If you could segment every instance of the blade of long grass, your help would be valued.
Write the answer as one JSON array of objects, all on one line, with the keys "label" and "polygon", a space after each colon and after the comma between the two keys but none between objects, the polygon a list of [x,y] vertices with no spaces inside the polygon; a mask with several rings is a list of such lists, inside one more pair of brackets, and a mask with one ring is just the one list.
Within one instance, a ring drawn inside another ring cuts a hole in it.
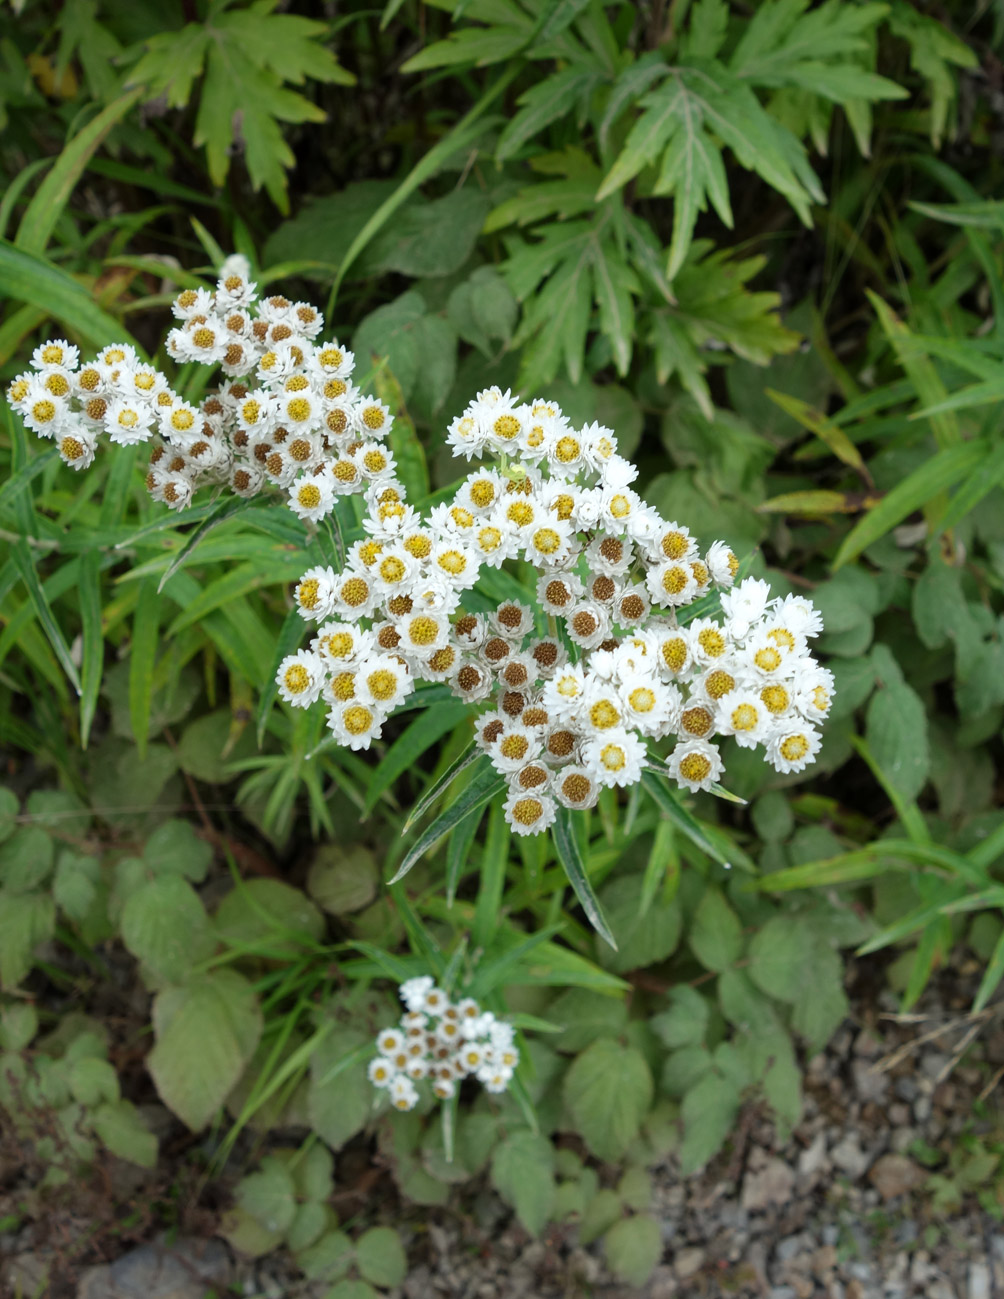
[{"label": "blade of long grass", "polygon": [[510,834],[501,803],[495,801],[490,808],[481,865],[479,885],[472,928],[472,942],[475,947],[486,948],[494,935],[499,920],[505,881],[505,873],[508,856]]},{"label": "blade of long grass", "polygon": [[573,815],[568,809],[560,807],[552,829],[552,837],[558,859],[589,921],[598,934],[616,951],[617,945],[589,879],[576,836]]},{"label": "blade of long grass", "polygon": [[159,614],[163,604],[156,586],[151,579],[142,584],[132,624],[129,677],[129,702],[130,722],[141,760],[145,757],[151,714],[154,669],[158,639]]},{"label": "blade of long grass", "polygon": [[431,806],[446,790],[457,775],[476,761],[482,754],[471,741],[469,745],[433,785],[422,794],[406,819],[403,829],[406,833],[411,825],[420,819]]},{"label": "blade of long grass", "polygon": [[185,543],[173,559],[160,580],[158,591],[162,590],[165,584],[184,563],[206,536],[210,532],[226,519],[231,517],[246,507],[246,503],[242,498],[232,497],[221,500],[215,504],[211,512],[188,537]]},{"label": "blade of long grass", "polygon": [[303,637],[305,625],[295,605],[286,616],[277,639],[274,658],[264,686],[260,693],[256,715],[256,726],[258,745],[262,745],[269,715],[278,693],[277,673],[282,659],[295,651]]},{"label": "blade of long grass", "polygon": [[144,354],[118,320],[103,310],[84,286],[60,268],[15,246],[6,240],[0,240],[0,282],[6,299],[29,304],[61,323],[88,342],[99,347],[118,341],[132,342],[142,356]]},{"label": "blade of long grass", "polygon": [[57,160],[40,185],[22,217],[15,240],[16,246],[29,253],[42,254],[89,160],[115,125],[126,115],[143,93],[142,88],[136,88],[124,94],[107,106],[64,146]]},{"label": "blade of long grass", "polygon": [[78,696],[81,694],[81,684],[77,670],[38,576],[28,543],[22,536],[14,545],[11,556],[28,593],[29,600],[37,618],[60,664]]},{"label": "blade of long grass", "polygon": [[422,834],[407,853],[397,871],[389,883],[394,884],[401,880],[425,853],[431,849],[447,834],[505,788],[505,779],[489,765],[479,772],[450,806],[444,810]]},{"label": "blade of long grass", "polygon": [[420,757],[435,743],[465,720],[469,709],[462,701],[454,701],[452,705],[443,704],[433,711],[420,714],[391,745],[374,771],[366,790],[365,811],[370,813],[382,795],[398,778],[415,765]]},{"label": "blade of long grass", "polygon": [[104,648],[100,586],[101,556],[97,550],[91,550],[81,555],[78,588],[81,619],[82,664],[81,668],[80,731],[81,748],[86,749],[96,709],[103,672]]},{"label": "blade of long grass", "polygon": [[30,484],[50,464],[58,458],[59,452],[55,446],[48,446],[9,478],[0,490],[0,512],[7,508],[22,491],[26,491]]},{"label": "blade of long grass", "polygon": [[730,844],[727,853],[714,833],[704,826],[685,808],[665,782],[663,774],[657,769],[647,769],[642,776],[642,782],[660,810],[665,815],[704,853],[727,868],[737,865],[752,870],[752,865],[743,853]]},{"label": "blade of long grass", "polygon": [[469,862],[471,848],[483,817],[483,809],[477,814],[469,817],[460,823],[450,834],[447,850],[445,898],[449,909],[455,902],[457,888],[465,866]]}]

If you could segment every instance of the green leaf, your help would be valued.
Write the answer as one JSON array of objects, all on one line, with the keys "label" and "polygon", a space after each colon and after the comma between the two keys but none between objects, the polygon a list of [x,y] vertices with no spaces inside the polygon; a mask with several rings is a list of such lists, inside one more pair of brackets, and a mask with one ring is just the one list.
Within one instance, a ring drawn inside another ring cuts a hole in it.
[{"label": "green leaf", "polygon": [[715,828],[696,820],[682,804],[678,792],[669,787],[659,771],[650,769],[642,773],[642,784],[661,812],[671,820],[698,848],[720,864],[730,868],[734,865],[748,869],[748,859],[743,852],[725,841]]},{"label": "green leaf", "polygon": [[43,942],[52,937],[55,927],[55,907],[51,898],[41,893],[12,894],[7,889],[0,889],[0,987],[15,988],[31,969],[33,951]]},{"label": "green leaf", "polygon": [[968,442],[939,451],[889,491],[855,526],[842,543],[833,562],[833,569],[837,570],[878,540],[915,510],[920,508],[972,471],[986,458],[986,446],[980,442]]},{"label": "green leaf", "polygon": [[28,593],[30,603],[63,670],[79,696],[82,692],[77,670],[38,576],[30,549],[25,538],[21,536],[11,550],[11,558]]},{"label": "green leaf", "polygon": [[617,951],[617,944],[589,879],[585,863],[583,862],[575,832],[574,814],[566,808],[560,806],[551,832],[557,857],[590,923],[596,931],[613,950]]},{"label": "green leaf", "polygon": [[351,1239],[343,1232],[335,1230],[326,1233],[316,1242],[298,1255],[297,1262],[300,1267],[311,1280],[333,1281],[347,1272],[351,1264],[353,1255],[353,1245]]},{"label": "green leaf", "polygon": [[709,1005],[705,998],[695,989],[686,984],[679,984],[670,991],[671,1008],[652,1017],[649,1025],[667,1047],[674,1050],[682,1047],[699,1045],[705,1040],[709,1019]]},{"label": "green leaf", "polygon": [[379,871],[373,853],[362,845],[343,847],[336,844],[326,844],[318,848],[308,874],[307,889],[313,899],[326,911],[336,916],[360,910],[368,905],[376,895],[379,883]]},{"label": "green leaf", "polygon": [[814,1050],[822,1047],[846,1014],[848,1004],[843,989],[843,968],[837,952],[803,915],[779,915],[770,919],[754,937],[750,945],[748,973],[753,982],[765,992],[793,1006],[793,1024],[806,1038]]},{"label": "green leaf", "polygon": [[694,954],[706,969],[720,972],[735,963],[739,958],[743,949],[742,927],[740,921],[719,890],[708,887],[701,897],[688,934],[688,941]]},{"label": "green leaf", "polygon": [[491,1181],[503,1200],[514,1208],[521,1223],[531,1235],[538,1236],[549,1220],[554,1202],[554,1149],[548,1139],[525,1128],[518,1128],[507,1133],[495,1148],[491,1162]]},{"label": "green leaf", "polygon": [[614,878],[603,888],[602,899],[617,945],[614,953],[603,952],[604,964],[619,974],[664,960],[677,948],[682,926],[682,916],[677,902],[656,898],[644,914],[639,914],[639,903],[644,877],[634,874]]},{"label": "green leaf", "polygon": [[121,96],[101,111],[65,145],[56,161],[34,194],[24,213],[14,242],[17,247],[31,254],[42,255],[88,162],[112,129],[129,111],[140,97],[140,91],[134,90]]},{"label": "green leaf", "polygon": [[367,813],[371,811],[383,793],[406,772],[415,768],[421,755],[464,720],[469,714],[468,706],[460,700],[421,714],[401,733],[385,753],[380,763],[375,769],[366,790],[364,808]]},{"label": "green leaf", "polygon": [[0,846],[0,884],[10,894],[24,894],[41,885],[49,876],[53,867],[55,846],[51,837],[40,825],[27,825],[19,828]]},{"label": "green leaf", "polygon": [[903,680],[887,679],[880,681],[869,703],[866,718],[866,738],[871,753],[886,779],[905,800],[915,799],[927,782],[930,766],[926,712],[922,700]]},{"label": "green leaf", "polygon": [[621,998],[601,995],[588,989],[569,988],[548,1006],[547,1013],[557,1023],[562,1024],[562,1031],[554,1040],[555,1048],[562,1051],[580,1052],[598,1037],[618,1035],[627,1025],[627,1007]]},{"label": "green leaf", "polygon": [[133,342],[122,325],[98,306],[90,292],[67,272],[43,259],[17,248],[5,240],[0,239],[0,282],[7,300],[31,303],[87,342],[97,347],[120,341]]},{"label": "green leaf", "polygon": [[605,1037],[596,1041],[574,1061],[565,1077],[563,1088],[564,1101],[571,1117],[591,1153],[600,1159],[613,1161],[621,1158],[637,1136],[652,1100],[653,1084],[649,1067],[643,1055],[636,1049]]},{"label": "green leaf", "polygon": [[130,651],[129,698],[130,721],[141,761],[145,755],[150,729],[154,669],[159,638],[158,634],[159,618],[163,604],[153,579],[147,579],[141,584],[135,613],[133,619]]},{"label": "green leaf", "polygon": [[211,954],[216,945],[215,934],[198,896],[187,882],[178,875],[169,874],[149,882],[131,894],[125,904],[121,921],[123,942],[129,951],[163,979],[170,982],[180,982],[196,964]]},{"label": "green leaf", "polygon": [[500,164],[511,158],[529,141],[540,134],[551,123],[564,116],[578,104],[587,104],[591,92],[600,80],[596,68],[588,63],[571,64],[541,81],[523,93],[518,100],[519,108],[500,134],[496,147],[496,159]]},{"label": "green leaf", "polygon": [[161,823],[148,837],[143,853],[143,860],[148,869],[156,875],[178,874],[198,884],[204,880],[213,855],[211,846],[200,838],[191,822],[172,818]]},{"label": "green leaf", "polygon": [[158,1139],[148,1128],[136,1107],[127,1100],[114,1100],[101,1105],[91,1114],[91,1123],[96,1134],[111,1153],[119,1158],[151,1170],[157,1166]]},{"label": "green leaf", "polygon": [[389,883],[394,884],[400,881],[425,853],[431,849],[448,833],[479,810],[505,788],[505,778],[495,772],[489,763],[485,763],[457,797],[433,822],[419,837],[406,854],[400,866]]},{"label": "green leaf", "polygon": [[253,879],[240,882],[225,896],[216,913],[216,923],[221,939],[235,947],[260,948],[272,958],[294,959],[317,944],[324,932],[324,920],[319,910],[303,892],[279,880]]},{"label": "green leaf", "polygon": [[216,186],[225,180],[238,129],[248,170],[254,189],[264,186],[280,210],[288,207],[284,169],[294,163],[293,155],[281,132],[280,122],[323,121],[323,111],[306,98],[285,87],[285,83],[301,84],[306,78],[345,85],[355,81],[319,41],[328,31],[325,23],[298,16],[274,13],[273,0],[259,0],[248,7],[229,12],[221,5],[212,8],[204,21],[190,23],[179,31],[164,31],[146,40],[146,51],[132,72],[128,84],[144,88],[146,98],[153,99],[165,94],[169,106],[182,107],[189,101],[196,78],[203,78],[194,136],[196,146],[206,145],[210,177]]},{"label": "green leaf", "polygon": [[663,1243],[661,1227],[655,1218],[647,1214],[637,1214],[623,1219],[611,1226],[604,1240],[604,1248],[608,1266],[613,1274],[620,1280],[633,1287],[643,1287],[662,1257]]},{"label": "green leaf", "polygon": [[0,843],[4,842],[15,832],[20,805],[17,796],[9,789],[0,786]]},{"label": "green leaf", "polygon": [[78,584],[78,593],[81,617],[81,678],[80,725],[81,747],[86,749],[97,706],[104,666],[104,645],[101,616],[101,601],[100,578],[102,555],[96,550],[89,550],[81,556]]},{"label": "green leaf", "polygon": [[87,1107],[95,1107],[102,1101],[117,1102],[120,1095],[118,1077],[114,1068],[107,1060],[92,1056],[85,1056],[75,1061],[69,1071],[69,1084],[74,1100]]},{"label": "green leaf", "polygon": [[[372,1039],[354,1029],[338,1027],[324,1038],[311,1057],[308,1105],[311,1127],[335,1151],[364,1127],[370,1115],[373,1099],[373,1089],[367,1078],[365,1056],[371,1052]],[[342,1062],[353,1061],[346,1067]]]},{"label": "green leaf", "polygon": [[389,1227],[374,1227],[363,1233],[356,1243],[356,1260],[360,1273],[369,1282],[387,1289],[403,1284],[407,1274],[407,1258],[397,1232]]},{"label": "green leaf", "polygon": [[157,1041],[146,1062],[162,1100],[192,1131],[200,1131],[216,1114],[252,1056],[262,1033],[262,1018],[253,989],[245,979],[229,969],[195,977],[183,987],[165,989],[156,996],[153,1007],[153,1025]]},{"label": "green leaf", "polygon": [[284,1163],[274,1156],[266,1156],[262,1161],[259,1170],[241,1179],[236,1188],[235,1195],[238,1206],[256,1219],[271,1233],[281,1234],[286,1232],[292,1223],[296,1210],[296,1195],[292,1177]]},{"label": "green leaf", "polygon": [[101,881],[101,865],[97,858],[82,855],[70,850],[64,850],[60,854],[52,887],[53,897],[61,911],[71,919],[80,922],[85,919],[95,903]]},{"label": "green leaf", "polygon": [[740,1104],[740,1092],[734,1080],[718,1074],[711,1074],[703,1077],[684,1095],[681,1107],[681,1116],[683,1123],[683,1138],[679,1153],[681,1172],[687,1177],[698,1171],[720,1150],[726,1139],[733,1131]]}]

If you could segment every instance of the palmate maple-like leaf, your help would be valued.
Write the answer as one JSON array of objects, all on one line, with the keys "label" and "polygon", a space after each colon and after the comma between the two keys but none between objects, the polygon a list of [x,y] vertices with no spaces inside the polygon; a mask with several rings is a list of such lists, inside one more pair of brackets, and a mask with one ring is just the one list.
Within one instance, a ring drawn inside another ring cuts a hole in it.
[{"label": "palmate maple-like leaf", "polygon": [[281,211],[288,210],[285,171],[295,160],[282,135],[281,122],[322,121],[325,113],[304,96],[288,88],[286,83],[301,85],[308,79],[350,85],[355,79],[318,40],[327,33],[327,24],[294,15],[273,13],[278,0],[258,0],[247,8],[233,9],[234,0],[213,0],[204,23],[190,23],[179,31],[160,33],[146,42],[145,50],[126,85],[146,87],[151,98],[165,93],[169,107],[184,107],[191,99],[196,79],[203,79],[193,143],[205,146],[210,176],[216,186],[225,181],[235,143],[241,144],[254,188],[264,187]]}]

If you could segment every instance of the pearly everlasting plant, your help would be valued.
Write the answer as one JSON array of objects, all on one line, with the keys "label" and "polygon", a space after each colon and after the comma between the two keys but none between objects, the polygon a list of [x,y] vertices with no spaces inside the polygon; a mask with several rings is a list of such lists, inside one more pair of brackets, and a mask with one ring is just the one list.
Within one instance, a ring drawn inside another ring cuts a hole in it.
[{"label": "pearly everlasting plant", "polygon": [[520,1059],[513,1026],[485,1010],[471,997],[453,1003],[430,976],[418,976],[403,983],[398,992],[406,1009],[397,1026],[381,1030],[376,1039],[377,1054],[368,1065],[368,1077],[375,1088],[386,1092],[393,1107],[404,1112],[415,1107],[420,1098],[419,1084],[428,1083],[435,1097],[443,1101],[451,1099],[460,1083],[467,1079],[477,1080],[490,1093],[499,1094],[507,1090]]},{"label": "pearly everlasting plant", "polygon": [[[386,439],[394,420],[387,406],[355,386],[353,354],[334,339],[324,340],[324,321],[315,307],[277,295],[259,299],[244,258],[227,261],[214,291],[186,290],[177,297],[166,349],[175,360],[218,366],[223,380],[195,406],[127,345],[112,345],[81,366],[77,349],[61,339],[42,344],[7,393],[28,427],[55,441],[65,462],[80,470],[92,463],[102,438],[116,444],[151,443],[146,485],[154,499],[182,512],[202,487],[227,488],[247,499],[271,487],[285,494],[289,508],[308,523],[337,522],[337,498],[358,493],[364,505],[362,524],[339,566],[313,566],[294,587],[296,608],[313,629],[308,644],[278,664],[277,691],[291,705],[324,707],[334,742],[354,750],[367,749],[419,683],[442,683],[471,706],[474,750],[494,768],[507,822],[517,835],[537,834],[568,813],[591,808],[605,787],[632,787],[648,769],[690,791],[722,792],[721,736],[758,751],[778,773],[799,772],[816,757],[833,693],[833,677],[809,653],[823,623],[810,601],[800,596],[773,597],[766,581],[739,577],[739,560],[723,540],[702,549],[683,523],[663,518],[633,487],[638,470],[619,453],[615,432],[595,423],[576,429],[552,400],[523,401],[497,388],[484,389],[448,427],[446,445],[472,468],[454,490],[423,513],[408,499]],[[480,579],[493,590],[504,577],[515,598],[487,601]],[[532,586],[514,582],[515,562],[536,574]]]}]

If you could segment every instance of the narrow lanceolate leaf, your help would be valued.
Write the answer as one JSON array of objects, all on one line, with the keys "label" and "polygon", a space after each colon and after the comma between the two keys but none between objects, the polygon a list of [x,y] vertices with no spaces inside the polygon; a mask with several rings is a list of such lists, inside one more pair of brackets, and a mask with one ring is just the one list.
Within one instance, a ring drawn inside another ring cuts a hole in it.
[{"label": "narrow lanceolate leaf", "polygon": [[494,768],[487,764],[475,776],[454,802],[439,815],[417,840],[408,852],[390,883],[394,884],[403,878],[424,854],[430,850],[450,831],[479,810],[490,800],[502,792],[505,787],[505,778],[495,772]]},{"label": "narrow lanceolate leaf", "polygon": [[[912,383],[925,408],[941,408],[949,395],[938,373],[921,343],[882,298],[871,291],[867,291],[883,330],[893,347],[899,361]],[[944,448],[958,443],[960,439],[959,427],[953,413],[944,409],[929,415],[931,428],[940,447]]]},{"label": "narrow lanceolate leaf", "polygon": [[866,492],[841,492],[823,489],[810,489],[787,493],[771,498],[756,507],[759,513],[773,513],[801,514],[811,516],[825,515],[837,513],[848,514],[858,513],[871,508],[882,499],[880,495]]},{"label": "narrow lanceolate leaf", "polygon": [[432,805],[446,790],[458,774],[472,764],[482,753],[471,743],[432,786],[423,793],[410,812],[402,830],[407,833],[412,824],[419,820]]},{"label": "narrow lanceolate leaf", "polygon": [[64,270],[4,240],[0,240],[0,280],[5,298],[12,301],[28,303],[41,310],[89,343],[99,348],[116,341],[132,341],[123,327],[116,319],[100,308],[88,290]]},{"label": "narrow lanceolate leaf", "polygon": [[78,695],[81,695],[81,686],[77,670],[42,587],[27,540],[21,536],[13,548],[11,557],[22,581],[27,589],[30,602],[60,664]]},{"label": "narrow lanceolate leaf", "polygon": [[594,929],[616,951],[617,945],[589,879],[575,834],[573,816],[569,810],[560,806],[552,830],[552,836],[557,856],[580,903]]},{"label": "narrow lanceolate leaf", "polygon": [[703,852],[726,867],[738,866],[745,868],[748,860],[745,854],[733,849],[726,851],[723,845],[715,841],[702,825],[683,806],[674,792],[667,784],[664,776],[656,769],[647,769],[642,776],[642,783],[660,810]]},{"label": "narrow lanceolate leaf", "polygon": [[1004,933],[1002,933],[997,942],[980,984],[972,1009],[972,1014],[978,1014],[987,1004],[1004,976]]},{"label": "narrow lanceolate leaf", "polygon": [[81,674],[82,682],[80,706],[80,746],[86,749],[93,720],[95,714],[103,671],[104,645],[102,632],[100,579],[101,555],[98,550],[89,550],[80,557],[78,594],[81,618],[82,668]]},{"label": "narrow lanceolate leaf", "polygon": [[141,92],[137,89],[126,93],[107,106],[65,145],[58,159],[39,187],[24,213],[15,240],[16,246],[34,255],[43,253],[77,183],[91,158],[111,130],[128,112],[140,97]]},{"label": "narrow lanceolate leaf", "polygon": [[275,655],[259,699],[256,715],[256,723],[258,746],[262,744],[269,715],[278,693],[278,685],[276,678],[280,664],[286,656],[295,652],[304,635],[305,624],[295,605],[286,616],[277,639]]},{"label": "narrow lanceolate leaf", "polygon": [[878,540],[909,515],[982,464],[987,454],[986,445],[980,441],[947,447],[939,452],[895,487],[858,522],[842,543],[834,560],[834,571]]},{"label": "narrow lanceolate leaf", "polygon": [[150,722],[153,687],[153,676],[158,640],[159,614],[163,604],[153,579],[147,579],[142,584],[133,620],[130,654],[129,689],[130,722],[141,760],[145,756]]},{"label": "narrow lanceolate leaf", "polygon": [[467,716],[467,706],[459,700],[451,704],[444,704],[432,711],[418,716],[392,744],[374,771],[365,795],[365,812],[370,812],[384,792],[401,776],[415,765],[421,755]]},{"label": "narrow lanceolate leaf", "polygon": [[215,504],[209,514],[189,536],[162,576],[157,589],[161,591],[170,579],[187,560],[195,549],[211,531],[221,523],[246,508],[248,502],[238,497],[230,497]]},{"label": "narrow lanceolate leaf", "polygon": [[50,463],[58,457],[58,447],[50,446],[21,467],[0,489],[0,513],[10,505]]},{"label": "narrow lanceolate leaf", "polygon": [[891,869],[902,869],[909,864],[932,870],[967,882],[976,888],[987,881],[983,872],[963,855],[932,844],[921,844],[905,839],[883,839],[866,847],[832,858],[809,863],[775,872],[757,881],[756,888],[768,892],[778,892],[856,882],[876,877]]},{"label": "narrow lanceolate leaf", "polygon": [[869,471],[857,448],[844,431],[822,413],[796,397],[767,388],[766,395],[805,428],[818,436],[842,462],[854,469],[871,488],[874,484]]}]

